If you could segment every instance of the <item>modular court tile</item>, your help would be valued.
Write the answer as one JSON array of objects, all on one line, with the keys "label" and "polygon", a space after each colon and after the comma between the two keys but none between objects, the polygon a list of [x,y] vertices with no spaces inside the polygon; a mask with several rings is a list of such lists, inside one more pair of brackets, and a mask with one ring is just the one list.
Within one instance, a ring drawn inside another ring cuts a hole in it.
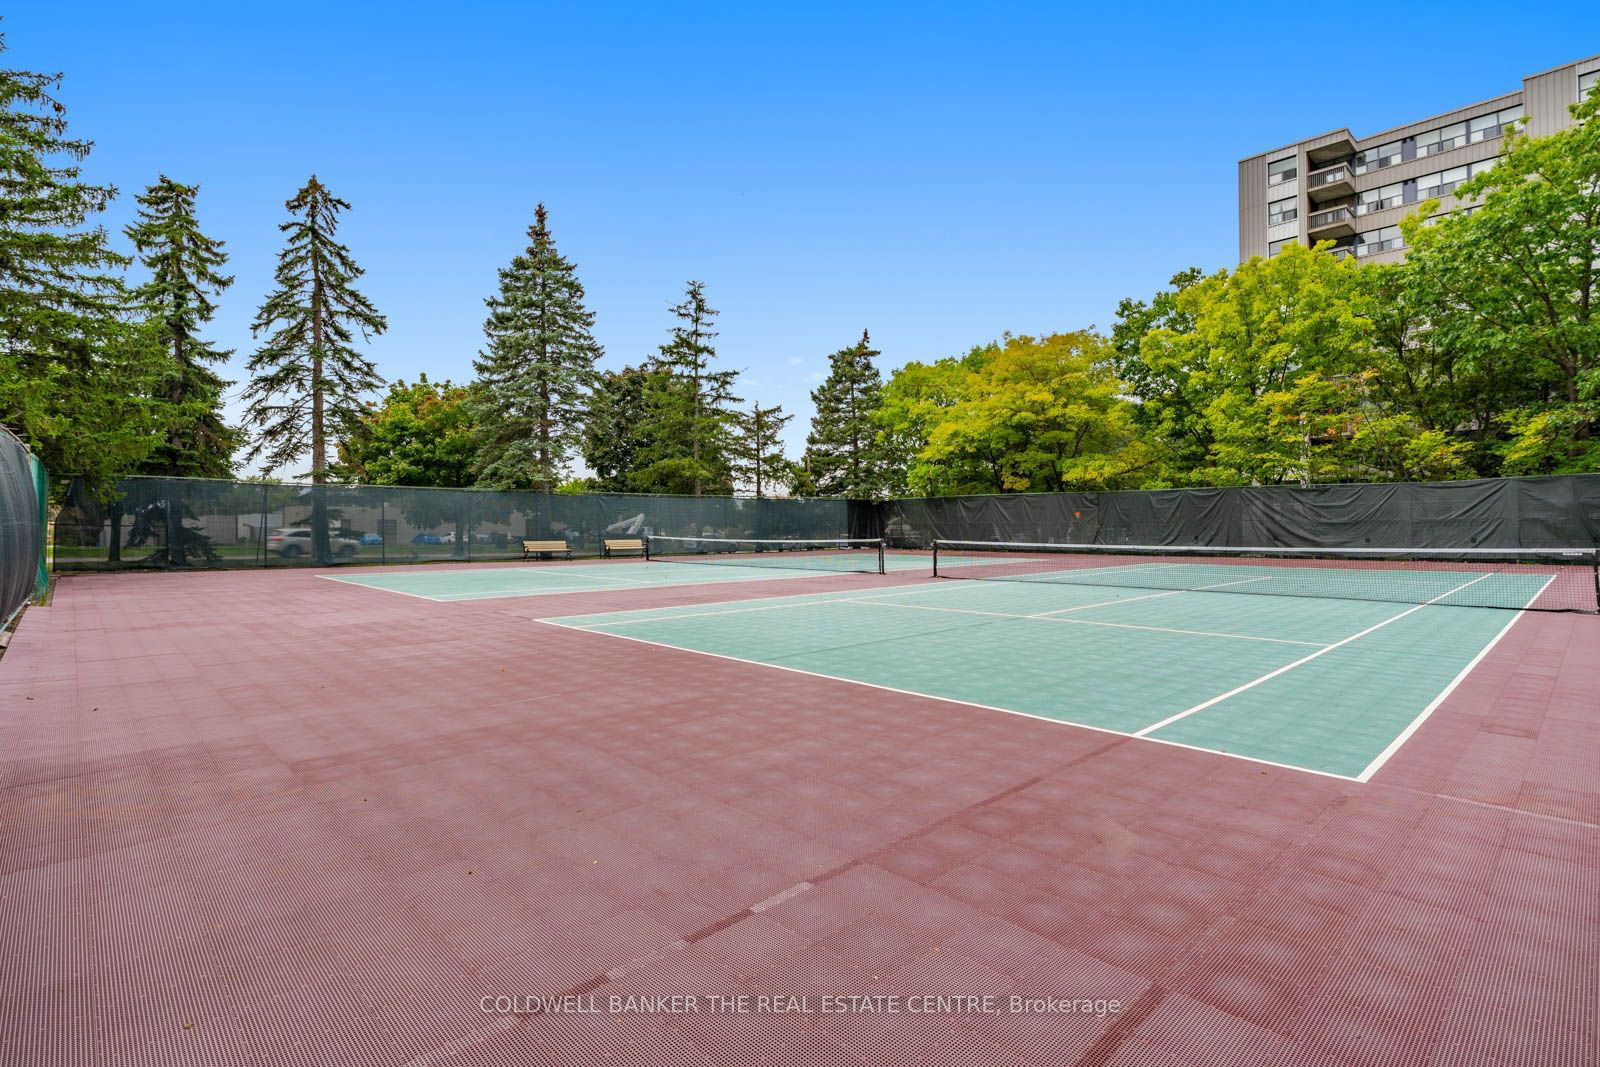
[{"label": "modular court tile", "polygon": [[[542,624],[540,618],[713,604],[801,591],[896,590],[914,579],[862,575],[443,604],[352,589],[303,572],[77,576],[60,581],[51,606],[27,611],[0,665],[0,1064],[1024,1063],[1045,1064],[1581,1065],[1594,1063],[1600,983],[1600,619],[1523,615],[1368,782],[1353,781]],[[504,1012],[491,998],[555,997],[810,998],[807,1010],[686,1011]],[[960,1010],[960,997],[1082,1000],[1066,1013]],[[873,1004],[943,994],[946,1011],[816,1011],[824,995]],[[1322,641],[1321,625],[1280,600],[1267,624],[1286,639]]]}]

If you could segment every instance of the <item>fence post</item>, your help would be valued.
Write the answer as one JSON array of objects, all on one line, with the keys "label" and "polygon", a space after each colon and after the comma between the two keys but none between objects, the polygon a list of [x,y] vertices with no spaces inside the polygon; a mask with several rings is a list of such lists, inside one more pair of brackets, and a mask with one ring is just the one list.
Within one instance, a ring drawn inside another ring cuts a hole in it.
[{"label": "fence post", "polygon": [[267,567],[267,527],[269,502],[268,497],[269,487],[267,483],[263,482],[261,488],[261,522],[258,528],[257,539],[262,568]]},{"label": "fence post", "polygon": [[386,565],[387,549],[387,538],[388,534],[386,520],[386,501],[380,497],[380,520],[378,529],[380,544],[380,565]]}]

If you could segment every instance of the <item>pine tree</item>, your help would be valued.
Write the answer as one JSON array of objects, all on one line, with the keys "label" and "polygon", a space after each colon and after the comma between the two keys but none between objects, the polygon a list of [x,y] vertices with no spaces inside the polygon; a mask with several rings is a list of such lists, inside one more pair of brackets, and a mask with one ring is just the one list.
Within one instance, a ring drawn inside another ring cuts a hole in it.
[{"label": "pine tree", "polygon": [[751,487],[757,499],[769,495],[771,487],[788,483],[793,478],[793,465],[783,456],[779,436],[784,426],[792,420],[792,414],[784,414],[780,404],[764,408],[755,402],[748,412],[741,413],[733,451],[735,477],[740,484]]},{"label": "pine tree", "polygon": [[252,325],[252,335],[269,334],[266,342],[248,361],[252,379],[244,395],[249,401],[245,419],[260,430],[247,458],[265,457],[268,468],[283,467],[310,452],[312,482],[326,481],[329,424],[338,427],[363,415],[361,396],[383,385],[372,361],[352,347],[357,330],[364,341],[385,332],[387,321],[352,284],[364,274],[346,247],[335,240],[339,214],[351,205],[335,196],[314,176],[285,206],[293,218],[279,226],[289,236],[275,272],[276,288],[261,306]]},{"label": "pine tree", "polygon": [[500,292],[486,301],[490,313],[483,327],[489,344],[474,365],[480,379],[472,401],[479,432],[478,484],[496,489],[553,492],[580,446],[589,392],[596,380],[594,365],[603,352],[591,335],[594,316],[583,304],[585,293],[574,266],[558,252],[551,238],[545,205],[537,205],[535,222],[528,230],[529,246],[499,272]]},{"label": "pine tree", "polygon": [[881,404],[882,380],[873,358],[880,354],[872,348],[868,332],[864,330],[859,344],[830,355],[830,369],[827,379],[811,394],[816,409],[802,464],[816,493],[861,498],[875,497],[885,491],[886,465],[873,416]]},{"label": "pine tree", "polygon": [[[335,240],[339,214],[351,206],[335,196],[314,176],[285,206],[293,218],[279,226],[288,237],[274,274],[277,287],[260,307],[252,325],[252,335],[268,334],[266,343],[253,354],[247,365],[253,377],[243,396],[249,401],[245,421],[259,430],[247,458],[264,457],[268,468],[283,467],[310,452],[312,481],[318,485],[327,480],[329,431],[352,424],[365,413],[361,397],[383,385],[373,362],[353,347],[357,331],[365,341],[384,332],[388,322],[353,285],[364,273],[346,247]],[[329,559],[328,532],[323,493],[313,493],[312,537],[317,560]]]},{"label": "pine tree", "polygon": [[130,319],[120,271],[129,261],[109,248],[105,230],[90,221],[107,207],[117,190],[81,180],[81,165],[93,144],[69,136],[65,108],[55,97],[62,75],[0,69],[0,420],[35,450],[50,471],[81,473],[89,491],[103,503],[116,497],[116,479],[134,468],[160,440],[168,415],[152,396],[152,386],[164,368],[160,353]]},{"label": "pine tree", "polygon": [[169,405],[175,418],[163,441],[141,467],[141,473],[225,479],[232,474],[236,432],[224,423],[221,410],[223,390],[228,384],[211,368],[232,356],[232,350],[219,350],[198,335],[200,328],[211,321],[216,310],[212,298],[230,287],[234,279],[219,272],[228,260],[222,242],[208,237],[199,229],[194,210],[198,186],[180,184],[164,175],[137,198],[139,220],[124,230],[152,277],[133,292],[134,303],[171,362],[157,389],[158,397]]},{"label": "pine tree", "polygon": [[689,281],[684,301],[670,309],[678,321],[651,366],[652,375],[645,432],[649,444],[642,458],[645,466],[634,474],[634,485],[646,491],[682,492],[731,491],[730,449],[738,414],[734,407],[740,401],[732,392],[738,371],[712,369],[716,355],[712,322],[718,313],[706,303],[703,282]]}]

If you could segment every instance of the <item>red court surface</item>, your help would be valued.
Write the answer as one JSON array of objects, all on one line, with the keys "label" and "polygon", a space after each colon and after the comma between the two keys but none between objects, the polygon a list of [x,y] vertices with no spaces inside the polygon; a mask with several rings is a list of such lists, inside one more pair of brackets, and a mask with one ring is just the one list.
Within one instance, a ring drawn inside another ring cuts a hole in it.
[{"label": "red court surface", "polygon": [[[1364,784],[534,623],[533,618],[907,582],[864,576],[441,604],[348,587],[302,572],[82,575],[60,580],[51,606],[28,610],[0,664],[0,1060],[19,1065],[939,1064],[1136,1065],[1585,1065],[1600,1051],[1600,618],[1527,614],[1373,780]],[[1057,1002],[1012,1012],[1012,994]]]}]

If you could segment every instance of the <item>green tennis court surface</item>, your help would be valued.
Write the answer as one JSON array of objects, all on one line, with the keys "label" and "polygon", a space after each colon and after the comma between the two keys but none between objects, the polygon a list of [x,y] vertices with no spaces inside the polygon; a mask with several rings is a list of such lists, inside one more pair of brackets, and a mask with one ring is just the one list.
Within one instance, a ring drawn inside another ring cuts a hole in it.
[{"label": "green tennis court surface", "polygon": [[[1185,589],[1152,592],[1131,575],[1129,587],[997,581],[941,582],[889,590],[831,593],[560,618],[551,624],[1010,711],[1357,780],[1369,778],[1519,615],[1508,610],[1296,596],[1259,596]],[[1547,577],[1506,575],[1495,581],[1522,581],[1521,603],[1537,597]],[[1478,575],[1467,574],[1437,590],[1444,595]],[[1256,577],[1233,569],[1216,581]]]},{"label": "green tennis court surface", "polygon": [[[651,562],[643,560],[590,564],[534,563],[521,567],[497,567],[477,569],[462,567],[364,575],[322,575],[325,579],[439,601],[455,601],[646,588],[682,585],[814,577],[828,573],[849,573],[854,569],[876,568],[876,553],[853,552],[849,553],[773,553],[770,563],[758,555],[727,556],[728,563],[714,556],[696,563]],[[928,570],[928,558],[917,556],[890,556],[884,565],[891,571]]]}]

